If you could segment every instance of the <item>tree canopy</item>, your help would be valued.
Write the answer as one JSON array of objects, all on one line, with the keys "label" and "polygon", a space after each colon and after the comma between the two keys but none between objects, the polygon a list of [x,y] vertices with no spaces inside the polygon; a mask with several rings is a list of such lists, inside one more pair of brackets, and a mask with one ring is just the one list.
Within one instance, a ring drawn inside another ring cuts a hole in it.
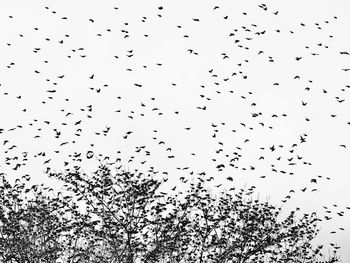
[{"label": "tree canopy", "polygon": [[261,201],[253,197],[254,188],[222,190],[218,195],[212,194],[201,178],[191,184],[187,191],[170,194],[159,190],[164,181],[156,179],[150,175],[112,170],[111,165],[101,164],[95,172],[89,175],[77,168],[61,173],[51,173],[49,176],[63,182],[64,188],[58,192],[43,185],[27,186],[28,176],[10,184],[5,175],[1,174],[0,197],[0,262],[108,262],[124,263],[141,262],[177,262],[243,263],[256,262],[298,262],[302,263],[320,262],[327,263],[340,261],[335,250],[324,256],[324,245],[315,245],[313,241],[319,231],[317,213],[299,215],[298,209],[289,212],[287,216],[281,216],[282,209],[266,201]]}]

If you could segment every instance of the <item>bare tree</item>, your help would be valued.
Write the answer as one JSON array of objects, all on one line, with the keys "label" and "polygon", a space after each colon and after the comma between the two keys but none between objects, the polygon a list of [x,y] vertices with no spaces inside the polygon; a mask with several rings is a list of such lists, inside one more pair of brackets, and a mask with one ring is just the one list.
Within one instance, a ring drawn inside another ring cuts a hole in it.
[{"label": "bare tree", "polygon": [[[67,189],[73,192],[78,200],[82,201],[86,210],[85,216],[90,219],[86,224],[90,238],[98,245],[95,249],[104,251],[102,256],[106,262],[135,262],[137,258],[143,262],[258,262],[315,262],[323,256],[321,246],[314,248],[311,243],[319,231],[317,224],[319,220],[315,213],[297,216],[297,211],[293,211],[285,218],[281,218],[281,209],[270,204],[252,198],[252,189],[245,190],[241,189],[236,192],[222,192],[215,198],[204,185],[204,180],[199,180],[198,184],[192,183],[190,189],[181,196],[173,196],[158,191],[161,183],[149,176],[122,171],[113,173],[107,165],[101,165],[98,170],[91,177],[77,170],[57,177],[69,185]],[[329,259],[319,262],[334,262],[339,261],[335,253]]]},{"label": "bare tree", "polygon": [[68,218],[64,217],[64,212],[67,202],[60,198],[51,197],[49,193],[37,185],[27,188],[24,183],[17,179],[15,184],[11,185],[6,179],[3,174],[0,179],[1,180],[0,189],[0,254],[1,262],[56,262],[64,252],[65,248],[64,233],[69,232],[69,227]]},{"label": "bare tree", "polygon": [[58,179],[64,184],[64,191],[54,194],[52,190],[43,186],[26,187],[19,179],[12,186],[2,174],[0,189],[0,262],[67,262],[74,263],[81,262],[132,263],[137,262],[166,263],[247,263],[256,262],[311,263],[318,262],[327,263],[340,261],[335,250],[327,259],[322,253],[322,245],[313,245],[314,239],[318,233],[318,219],[315,213],[299,215],[297,209],[282,217],[282,208],[253,198],[254,188],[223,191],[214,196],[204,184],[204,180],[200,178],[191,184],[187,191],[174,194],[159,192],[162,182],[149,175],[113,170],[111,165],[101,164],[95,172],[89,175],[81,171],[79,167],[60,173],[51,173],[51,177]]}]

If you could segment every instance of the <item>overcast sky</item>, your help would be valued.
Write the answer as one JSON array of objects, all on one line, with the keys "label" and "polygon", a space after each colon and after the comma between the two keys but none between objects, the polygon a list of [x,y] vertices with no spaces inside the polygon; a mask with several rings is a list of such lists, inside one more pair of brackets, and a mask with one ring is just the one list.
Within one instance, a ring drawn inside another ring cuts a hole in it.
[{"label": "overcast sky", "polygon": [[[331,220],[323,220],[318,241],[327,244],[331,242],[341,245],[344,262],[349,262],[350,220],[349,164],[350,158],[350,40],[348,32],[350,24],[350,2],[322,0],[296,1],[237,1],[169,0],[127,1],[59,0],[45,1],[5,0],[0,2],[0,119],[1,171],[16,176],[31,174],[34,182],[52,183],[43,172],[49,167],[58,171],[64,169],[64,160],[73,165],[69,154],[92,152],[110,157],[113,161],[120,157],[120,163],[131,170],[138,169],[145,172],[152,167],[162,177],[169,177],[167,189],[179,184],[178,190],[184,187],[179,181],[179,177],[204,172],[215,179],[210,184],[225,187],[256,186],[256,194],[277,204],[290,193],[292,197],[284,206],[288,210],[299,206],[306,212],[317,211],[320,217],[331,216]],[[83,159],[82,168],[87,171],[96,167],[96,159]]]}]

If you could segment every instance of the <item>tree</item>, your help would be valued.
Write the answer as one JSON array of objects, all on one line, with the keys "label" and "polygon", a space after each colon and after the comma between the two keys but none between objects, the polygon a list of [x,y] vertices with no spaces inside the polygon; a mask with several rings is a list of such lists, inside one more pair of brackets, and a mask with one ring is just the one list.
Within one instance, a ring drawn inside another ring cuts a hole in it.
[{"label": "tree", "polygon": [[[79,169],[66,174],[59,174],[51,175],[65,182],[66,190],[70,191],[86,210],[85,213],[80,214],[80,219],[77,225],[84,225],[85,237],[89,242],[94,244],[94,247],[86,246],[85,252],[80,255],[84,255],[84,260],[91,262],[134,262],[137,257],[142,254],[147,253],[147,245],[142,238],[143,234],[151,225],[151,218],[155,209],[157,215],[162,209],[159,205],[155,207],[150,208],[161,195],[155,193],[161,183],[153,179],[141,178],[141,174],[132,174],[128,172],[124,172],[113,176],[110,169],[102,164],[97,171],[90,177],[85,174],[81,174]],[[103,254],[98,252],[103,250]]]},{"label": "tree", "polygon": [[117,170],[113,171],[111,164],[101,164],[95,172],[89,175],[81,171],[79,167],[60,173],[51,173],[50,176],[63,182],[64,188],[57,194],[47,187],[35,185],[29,188],[18,179],[12,186],[2,174],[0,188],[0,262],[36,262],[98,262],[131,263],[135,262],[168,263],[244,263],[257,262],[310,263],[318,262],[327,263],[340,261],[336,253],[325,257],[322,253],[323,245],[315,246],[313,241],[319,230],[317,226],[319,221],[315,213],[298,215],[297,209],[292,211],[286,216],[282,217],[282,208],[253,198],[254,188],[222,191],[215,196],[204,184],[205,180],[201,178],[191,184],[188,190],[174,194],[160,192],[161,181],[154,178],[150,175]]},{"label": "tree", "polygon": [[72,191],[77,199],[81,201],[86,209],[84,222],[78,223],[86,225],[89,238],[98,246],[93,248],[103,252],[102,257],[94,259],[89,258],[88,262],[135,262],[137,258],[143,262],[283,262],[334,262],[339,261],[336,254],[322,261],[322,246],[313,247],[312,242],[319,230],[317,224],[319,220],[315,213],[305,214],[299,218],[296,210],[291,212],[285,219],[280,218],[281,210],[271,204],[252,198],[252,189],[245,190],[241,189],[236,192],[221,192],[218,197],[214,197],[204,185],[204,180],[200,179],[197,184],[192,183],[190,189],[182,195],[173,196],[159,191],[160,182],[149,176],[122,171],[114,173],[107,165],[102,165],[91,177],[77,170],[55,177],[66,182],[67,190]]},{"label": "tree", "polygon": [[35,262],[55,262],[63,255],[65,248],[64,234],[69,230],[68,220],[64,215],[64,210],[67,203],[64,199],[52,197],[39,186],[26,187],[24,182],[17,179],[15,184],[11,185],[6,179],[3,173],[0,179],[1,180],[0,189],[0,256],[1,262],[18,262],[22,263]]}]

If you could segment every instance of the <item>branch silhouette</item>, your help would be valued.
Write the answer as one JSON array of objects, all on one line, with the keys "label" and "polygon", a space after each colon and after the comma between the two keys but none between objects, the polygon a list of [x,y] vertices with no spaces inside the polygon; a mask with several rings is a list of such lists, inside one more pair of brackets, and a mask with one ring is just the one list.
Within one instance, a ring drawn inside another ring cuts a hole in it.
[{"label": "branch silhouette", "polygon": [[251,189],[222,191],[215,197],[202,179],[191,183],[189,189],[174,195],[160,191],[160,187],[163,182],[145,174],[113,169],[113,164],[100,164],[97,170],[89,176],[76,167],[63,173],[50,173],[50,177],[64,183],[63,191],[56,193],[44,185],[27,187],[23,181],[17,180],[13,185],[8,182],[5,175],[1,175],[0,196],[0,262],[109,262],[122,263],[145,262],[157,263],[166,262],[220,263],[279,262],[320,262],[327,263],[340,261],[335,250],[326,257],[323,253],[323,245],[314,246],[313,241],[319,231],[316,213],[298,215],[297,210],[290,211],[286,217],[281,217],[282,208],[253,198]]}]

